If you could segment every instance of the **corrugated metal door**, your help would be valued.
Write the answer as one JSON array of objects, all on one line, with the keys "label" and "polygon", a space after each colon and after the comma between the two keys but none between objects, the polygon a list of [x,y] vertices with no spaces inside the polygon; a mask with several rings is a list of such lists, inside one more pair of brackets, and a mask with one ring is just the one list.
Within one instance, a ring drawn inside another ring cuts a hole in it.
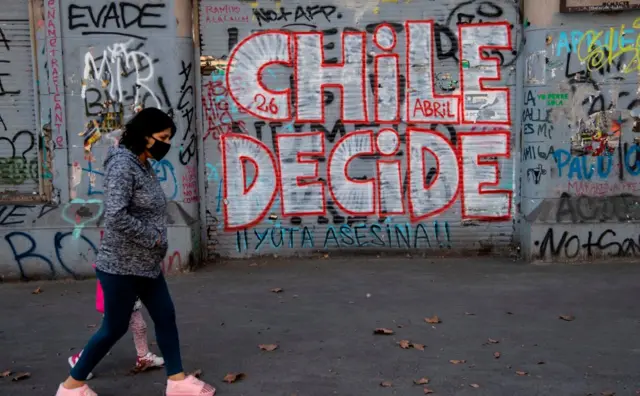
[{"label": "corrugated metal door", "polygon": [[[516,62],[520,49],[520,14],[513,1],[406,1],[348,0],[319,3],[311,0],[249,1],[202,0],[200,6],[203,126],[204,152],[208,170],[206,196],[209,253],[225,256],[286,255],[320,250],[365,249],[380,251],[392,249],[416,250],[431,254],[451,252],[494,252],[511,245],[513,236],[514,137]],[[486,45],[485,54],[499,61],[499,81],[489,81],[495,62],[483,60],[477,45]],[[319,82],[344,84],[344,101],[335,85],[323,91]],[[490,92],[470,77],[486,78],[485,86],[505,89]],[[322,32],[322,39],[311,35],[293,36],[289,32]],[[478,163],[483,161],[497,161],[498,167]],[[260,30],[283,33],[259,36]],[[275,92],[289,92],[290,96],[269,96]],[[277,136],[298,133],[294,140]],[[293,62],[298,60],[296,87]],[[463,75],[468,76],[464,91],[461,87]],[[435,88],[435,96],[429,93],[430,80]],[[407,131],[414,126],[429,131]],[[504,133],[486,133],[500,128]],[[229,137],[239,133],[249,138]],[[344,57],[348,66],[339,68]],[[352,135],[355,130],[372,131]],[[446,94],[450,99],[433,99]]]},{"label": "corrugated metal door", "polygon": [[36,130],[32,45],[30,29],[28,1],[0,0],[0,92],[0,193],[11,195],[39,195],[39,175],[38,144]]}]

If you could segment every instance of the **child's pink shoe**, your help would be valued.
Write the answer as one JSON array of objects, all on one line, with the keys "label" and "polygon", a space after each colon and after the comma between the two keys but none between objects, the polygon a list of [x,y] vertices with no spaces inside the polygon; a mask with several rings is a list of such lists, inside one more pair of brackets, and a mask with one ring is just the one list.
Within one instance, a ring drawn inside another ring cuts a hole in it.
[{"label": "child's pink shoe", "polygon": [[86,384],[82,387],[74,389],[65,389],[61,383],[55,396],[99,396],[94,391],[89,388]]},{"label": "child's pink shoe", "polygon": [[[83,351],[81,351],[78,353],[73,355],[68,358],[68,362],[71,368],[73,368],[77,363]],[[87,381],[93,378],[93,374],[91,373],[89,373],[86,379]]]},{"label": "child's pink shoe", "polygon": [[213,396],[216,390],[210,385],[192,376],[187,376],[183,381],[176,381],[168,380],[167,385],[166,396]]}]

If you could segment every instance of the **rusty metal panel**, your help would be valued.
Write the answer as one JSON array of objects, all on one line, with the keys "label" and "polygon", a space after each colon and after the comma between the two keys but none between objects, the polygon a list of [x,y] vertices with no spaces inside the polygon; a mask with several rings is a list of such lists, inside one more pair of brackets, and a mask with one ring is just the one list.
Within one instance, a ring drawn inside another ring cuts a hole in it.
[{"label": "rusty metal panel", "polygon": [[35,132],[36,125],[32,43],[30,29],[28,1],[1,0],[0,5],[2,12],[0,19],[0,194],[4,198],[12,196],[40,196],[39,150],[38,136]]},{"label": "rusty metal panel", "polygon": [[[520,12],[513,1],[404,1],[350,0],[321,3],[311,0],[255,1],[201,0],[199,10],[202,81],[203,137],[207,172],[206,197],[209,254],[238,257],[266,254],[290,255],[322,251],[361,249],[373,252],[397,249],[429,254],[497,252],[509,248],[513,241],[515,147],[516,94],[516,62],[522,47]],[[504,88],[504,92],[484,90],[475,78],[490,77],[497,61],[500,73],[498,81],[484,81],[484,87]],[[322,32],[322,42],[310,36],[292,37],[289,32]],[[338,81],[346,86],[344,94],[334,86],[323,91],[319,84]],[[495,169],[496,185],[482,187],[487,194],[479,194],[471,186],[492,181]],[[479,164],[478,155],[486,153],[498,166]],[[383,52],[398,57],[398,73],[394,74],[393,57],[373,58]],[[481,61],[480,44],[505,48],[484,48],[484,55],[496,61]],[[298,59],[299,86],[294,85],[294,58]],[[346,66],[338,73],[333,71],[344,59],[342,47],[346,47]],[[297,175],[314,184],[299,188]],[[256,37],[258,32],[268,30],[283,34]],[[255,75],[261,71],[260,82],[270,90],[262,90]],[[273,92],[291,92],[290,100]],[[277,138],[294,132],[298,138]],[[436,95],[428,94],[432,80]],[[260,70],[265,61],[276,63]],[[314,155],[298,157],[297,153],[310,152]],[[228,165],[223,166],[223,147]],[[427,130],[408,132],[413,127]],[[462,90],[463,75],[468,81]],[[235,60],[228,64],[235,49]]]}]

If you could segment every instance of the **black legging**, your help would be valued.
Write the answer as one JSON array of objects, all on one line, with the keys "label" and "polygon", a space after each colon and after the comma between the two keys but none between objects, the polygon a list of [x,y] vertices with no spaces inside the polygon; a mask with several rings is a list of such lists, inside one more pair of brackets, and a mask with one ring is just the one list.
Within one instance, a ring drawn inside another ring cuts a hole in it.
[{"label": "black legging", "polygon": [[96,274],[103,288],[105,309],[104,316],[100,329],[93,335],[84,349],[79,360],[71,371],[71,375],[75,380],[84,381],[93,369],[111,349],[119,339],[123,337],[128,330],[130,319],[135,302],[138,297],[146,307],[155,325],[157,343],[165,360],[166,371],[168,376],[177,374],[183,371],[179,344],[179,340],[174,306],[163,274],[156,279],[135,276],[112,275],[97,270]]}]

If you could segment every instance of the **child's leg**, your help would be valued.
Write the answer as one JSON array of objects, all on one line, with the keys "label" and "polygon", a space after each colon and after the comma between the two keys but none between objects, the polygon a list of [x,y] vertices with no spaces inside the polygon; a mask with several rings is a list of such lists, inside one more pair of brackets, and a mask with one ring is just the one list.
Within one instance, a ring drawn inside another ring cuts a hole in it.
[{"label": "child's leg", "polygon": [[147,335],[147,325],[139,309],[136,309],[132,314],[130,322],[130,329],[133,335],[134,342],[138,357],[142,357],[146,356],[149,352],[148,342]]},{"label": "child's leg", "polygon": [[147,325],[140,310],[142,303],[138,300],[135,305],[130,322],[130,329],[133,335],[135,345],[137,353],[136,368],[141,369],[156,367],[162,367],[164,364],[164,359],[150,352],[148,344],[147,331]]}]

